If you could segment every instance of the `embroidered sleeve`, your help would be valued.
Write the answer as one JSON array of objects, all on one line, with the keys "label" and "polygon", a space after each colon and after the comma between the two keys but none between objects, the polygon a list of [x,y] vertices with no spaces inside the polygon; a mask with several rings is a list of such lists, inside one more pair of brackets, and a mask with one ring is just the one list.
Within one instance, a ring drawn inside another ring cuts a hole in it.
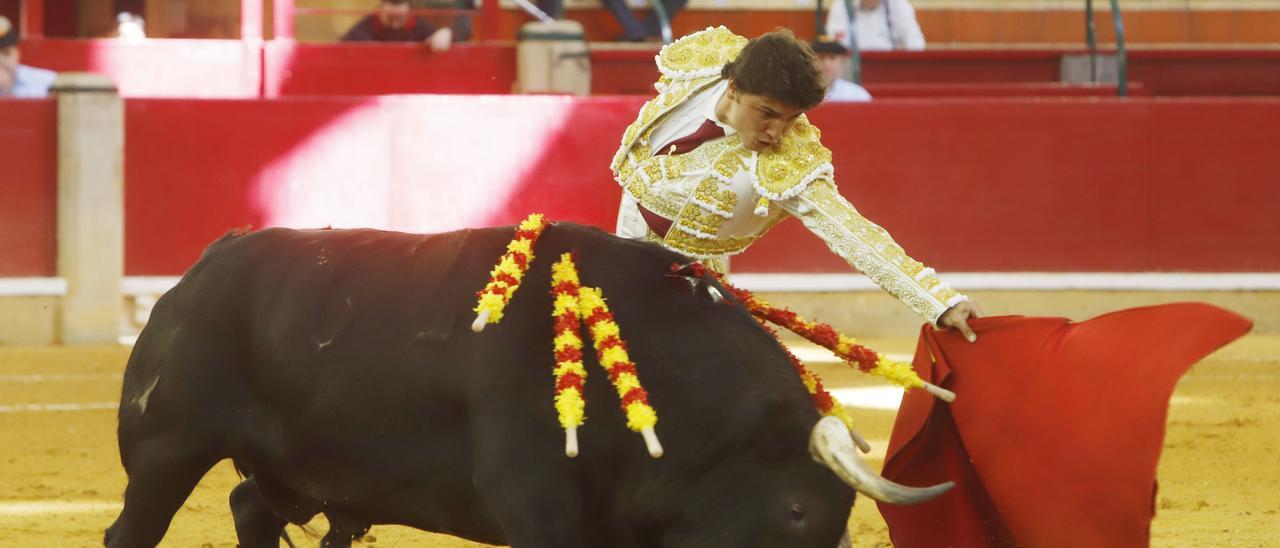
[{"label": "embroidered sleeve", "polygon": [[884,229],[860,215],[852,205],[840,195],[833,181],[824,177],[807,186],[796,198],[779,204],[789,213],[800,219],[807,228],[822,239],[832,251],[869,277],[878,285],[934,325],[941,314],[953,305],[968,299],[935,276],[934,270],[909,257]]}]

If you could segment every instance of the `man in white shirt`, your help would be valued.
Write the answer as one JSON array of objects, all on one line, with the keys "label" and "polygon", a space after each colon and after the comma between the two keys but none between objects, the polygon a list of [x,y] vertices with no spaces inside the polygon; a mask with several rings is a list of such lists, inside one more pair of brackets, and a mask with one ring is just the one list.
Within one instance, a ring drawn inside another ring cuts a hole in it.
[{"label": "man in white shirt", "polygon": [[5,16],[0,16],[0,97],[32,98],[45,97],[56,78],[56,72],[43,69],[21,65],[18,44],[18,31]]},{"label": "man in white shirt", "polygon": [[[859,51],[909,50],[925,50],[925,39],[916,18],[914,9],[908,0],[851,0],[857,6],[855,19]],[[843,43],[848,47],[852,46],[848,15],[844,0],[832,0],[826,23],[826,34]]]},{"label": "man in white shirt", "polygon": [[810,44],[818,61],[827,89],[824,102],[866,102],[872,99],[871,94],[862,86],[841,77],[848,63],[851,53],[844,45],[828,36],[820,36]]}]

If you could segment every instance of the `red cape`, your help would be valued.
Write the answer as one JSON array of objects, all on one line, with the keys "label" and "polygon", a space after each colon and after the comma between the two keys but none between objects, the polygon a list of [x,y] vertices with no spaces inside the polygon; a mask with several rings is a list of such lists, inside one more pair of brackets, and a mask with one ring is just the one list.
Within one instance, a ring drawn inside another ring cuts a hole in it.
[{"label": "red cape", "polygon": [[992,317],[971,322],[980,339],[972,345],[955,332],[923,327],[914,362],[915,371],[925,380],[956,392],[956,401],[948,405],[917,389],[905,393],[889,445],[883,476],[902,484],[920,486],[954,479],[956,488],[933,501],[915,506],[878,505],[896,547],[1029,546],[1146,546],[1155,509],[1155,474],[1164,436],[1168,403],[1176,383],[1194,362],[1248,332],[1251,321],[1212,305],[1187,303],[1123,310],[1076,324],[1064,318]]}]

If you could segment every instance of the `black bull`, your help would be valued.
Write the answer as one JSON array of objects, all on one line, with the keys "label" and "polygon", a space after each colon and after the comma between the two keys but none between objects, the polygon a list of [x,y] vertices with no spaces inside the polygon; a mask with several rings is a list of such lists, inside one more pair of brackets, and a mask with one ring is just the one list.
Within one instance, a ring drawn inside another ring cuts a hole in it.
[{"label": "black bull", "polygon": [[[568,223],[548,227],[535,248],[536,257],[501,323],[476,334],[470,330],[476,296],[514,232],[509,228],[420,235],[364,230],[268,230],[222,238],[158,302],[127,364],[119,413],[119,449],[128,478],[123,511],[106,533],[107,546],[150,546],[160,542],[174,514],[207,470],[227,457],[248,477],[230,496],[241,546],[276,546],[285,522],[303,523],[322,511],[333,522],[325,545],[346,545],[374,523],[401,524],[484,542],[525,547],[688,547],[735,546],[832,548],[840,537],[855,493],[828,467],[816,462],[810,445],[848,442],[815,441],[819,415],[780,346],[740,305],[714,302],[683,279],[665,275],[684,256]],[[581,430],[581,455],[567,459],[555,410],[549,263],[575,250],[584,284],[600,286],[621,327],[659,420],[657,430],[667,454],[651,459],[640,436],[628,430],[607,376],[586,348],[588,420]],[[907,493],[900,501],[933,496],[935,491]]]}]

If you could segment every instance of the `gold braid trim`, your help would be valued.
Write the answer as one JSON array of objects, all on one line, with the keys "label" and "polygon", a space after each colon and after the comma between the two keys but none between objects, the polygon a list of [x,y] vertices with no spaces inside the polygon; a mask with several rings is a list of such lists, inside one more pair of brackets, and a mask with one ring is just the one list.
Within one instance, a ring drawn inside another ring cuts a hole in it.
[{"label": "gold braid trim", "polygon": [[748,40],[744,37],[735,34],[722,25],[688,35],[662,48],[654,59],[663,78],[659,81],[659,87],[672,81],[719,76],[722,67],[735,59]]},{"label": "gold braid trim", "polygon": [[832,153],[820,143],[821,132],[817,127],[809,123],[806,116],[802,114],[780,144],[759,154],[754,187],[758,193],[769,200],[780,201],[794,197],[805,189],[812,182],[824,176],[830,177],[833,173],[831,163]]}]

